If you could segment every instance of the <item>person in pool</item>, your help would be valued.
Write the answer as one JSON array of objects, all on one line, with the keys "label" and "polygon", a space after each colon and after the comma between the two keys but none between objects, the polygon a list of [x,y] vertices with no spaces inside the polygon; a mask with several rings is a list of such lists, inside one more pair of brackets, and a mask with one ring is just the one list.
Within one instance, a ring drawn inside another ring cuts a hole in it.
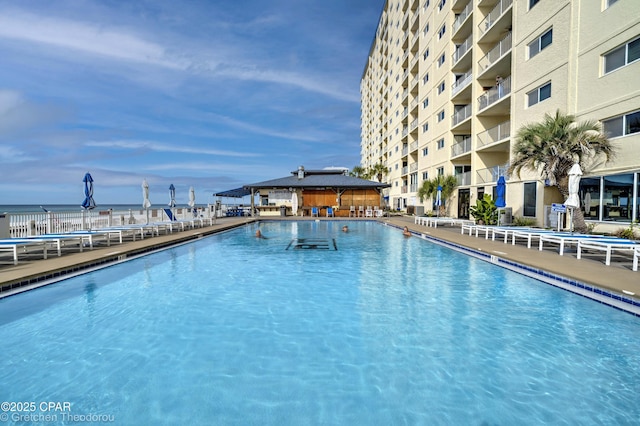
[{"label": "person in pool", "polygon": [[347,232],[349,231],[348,227],[349,226],[345,225],[342,227],[342,231],[346,233]]},{"label": "person in pool", "polygon": [[403,235],[407,237],[410,237],[412,235],[407,226],[405,226],[403,230]]},{"label": "person in pool", "polygon": [[256,239],[257,238],[266,239],[266,237],[262,235],[261,231],[258,229],[255,234]]}]

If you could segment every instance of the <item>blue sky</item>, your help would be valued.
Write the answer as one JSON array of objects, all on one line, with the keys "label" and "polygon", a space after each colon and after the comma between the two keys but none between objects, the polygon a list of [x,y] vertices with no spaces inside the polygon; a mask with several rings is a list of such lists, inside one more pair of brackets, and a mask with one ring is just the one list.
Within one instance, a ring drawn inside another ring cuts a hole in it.
[{"label": "blue sky", "polygon": [[83,176],[88,170],[94,178],[96,204],[142,203],[141,182],[146,178],[150,186],[150,199],[155,206],[168,203],[170,183],[176,186],[178,203],[187,204],[189,187],[194,185],[198,204],[214,201],[212,193],[287,175],[301,164],[310,169],[338,166],[351,168],[359,163],[360,123],[359,84],[384,0],[328,0],[122,1],[110,0],[0,1],[0,197],[0,204],[80,204],[83,199]]}]

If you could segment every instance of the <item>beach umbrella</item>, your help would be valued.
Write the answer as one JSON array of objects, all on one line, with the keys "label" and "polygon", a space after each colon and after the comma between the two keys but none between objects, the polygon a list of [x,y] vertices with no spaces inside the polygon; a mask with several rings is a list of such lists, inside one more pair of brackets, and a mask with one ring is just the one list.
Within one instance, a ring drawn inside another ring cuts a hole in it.
[{"label": "beach umbrella", "polygon": [[[91,175],[87,172],[83,178],[84,186],[84,191],[85,199],[81,205],[85,212],[88,210],[92,210],[97,206],[93,198],[93,179]],[[89,218],[88,229],[91,230],[91,217],[89,213]],[[83,213],[83,224],[84,222],[84,217],[85,213]]]},{"label": "beach umbrella", "polygon": [[195,194],[195,190],[193,186],[191,186],[189,190],[189,199],[188,203],[189,207],[193,210],[194,217],[198,216],[197,215],[197,212],[195,208],[196,203]]},{"label": "beach umbrella", "polygon": [[435,205],[436,205],[437,215],[438,217],[439,215],[440,206],[442,205],[442,199],[441,201],[442,193],[442,186],[440,185],[438,185],[437,189]]},{"label": "beach umbrella", "polygon": [[84,186],[84,192],[85,198],[81,206],[86,210],[90,210],[96,207],[95,202],[93,198],[93,179],[91,175],[87,172],[83,178]]},{"label": "beach umbrella", "polygon": [[292,195],[292,202],[291,200],[292,206],[292,213],[295,217],[297,214],[298,208],[299,206],[298,197],[296,192],[293,192]]},{"label": "beach umbrella", "polygon": [[175,188],[173,184],[172,183],[169,187],[170,193],[170,201],[168,205],[172,208],[176,206],[175,194],[176,194]]},{"label": "beach umbrella", "polygon": [[505,192],[506,194],[506,182],[504,176],[500,176],[497,182],[496,195],[495,205],[498,209],[498,226],[500,223],[500,215],[499,213],[500,209],[506,207]]},{"label": "beach umbrella", "polygon": [[568,174],[569,178],[568,188],[569,194],[567,199],[564,204],[571,209],[571,213],[570,230],[573,231],[573,208],[580,208],[580,200],[578,195],[579,189],[580,180],[583,173],[578,163],[575,163],[571,168]]},{"label": "beach umbrella", "polygon": [[149,220],[149,214],[148,210],[150,206],[151,208],[151,203],[149,199],[149,186],[145,178],[142,183],[143,201],[142,207],[146,210],[147,222],[148,224]]}]

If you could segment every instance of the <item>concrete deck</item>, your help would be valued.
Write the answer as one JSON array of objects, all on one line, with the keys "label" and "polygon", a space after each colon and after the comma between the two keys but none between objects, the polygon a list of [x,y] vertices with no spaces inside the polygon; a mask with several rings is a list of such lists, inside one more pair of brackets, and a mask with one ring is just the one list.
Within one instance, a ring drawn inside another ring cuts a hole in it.
[{"label": "concrete deck", "polygon": [[[441,226],[434,228],[414,224],[414,218],[410,216],[395,216],[376,220],[401,229],[406,226],[419,237],[433,238],[512,262],[573,280],[639,301],[640,301],[640,271],[635,272],[631,270],[632,257],[614,254],[610,267],[604,264],[604,253],[588,254],[581,259],[576,258],[575,250],[565,250],[564,256],[559,256],[557,247],[549,248],[539,251],[537,245],[529,250],[525,245],[519,244],[513,245],[489,239],[461,234],[459,227]],[[159,249],[186,242],[259,220],[363,220],[354,218],[275,218],[220,218],[217,224],[180,232],[106,246],[98,246],[92,250],[86,249],[82,252],[66,251],[59,257],[50,251],[48,259],[43,260],[41,256],[31,256],[14,267],[5,256],[0,266],[0,297],[38,286],[66,275],[80,272]]]}]

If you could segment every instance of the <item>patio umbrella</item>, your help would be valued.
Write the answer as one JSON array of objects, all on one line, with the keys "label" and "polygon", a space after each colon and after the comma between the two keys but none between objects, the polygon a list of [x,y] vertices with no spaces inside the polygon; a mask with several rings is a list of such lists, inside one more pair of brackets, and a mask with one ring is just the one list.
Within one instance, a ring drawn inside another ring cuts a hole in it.
[{"label": "patio umbrella", "polygon": [[169,207],[174,208],[176,205],[175,195],[176,193],[175,188],[173,184],[171,184],[169,188],[170,192],[170,198]]},{"label": "patio umbrella", "polygon": [[151,203],[149,199],[149,186],[145,178],[142,183],[143,197],[143,202],[142,207],[146,210],[147,222],[148,224],[149,220],[149,214],[148,210],[150,206],[151,208]]},{"label": "patio umbrella", "polygon": [[298,203],[298,197],[296,192],[293,192],[292,195],[292,213],[295,217],[297,214],[299,201]]},{"label": "patio umbrella", "polygon": [[438,185],[437,189],[436,198],[435,204],[437,209],[437,216],[439,216],[439,213],[440,207],[442,204],[441,195],[442,197],[442,186]]},{"label": "patio umbrella", "polygon": [[[93,179],[91,175],[87,172],[83,178],[84,186],[84,191],[85,199],[81,205],[85,212],[88,210],[94,209],[96,206],[95,202],[93,198]],[[90,231],[91,228],[91,218],[89,213],[89,222],[88,227]]]},{"label": "patio umbrella", "polygon": [[195,207],[196,203],[195,198],[195,191],[194,187],[191,186],[189,190],[189,200],[188,204],[191,209],[193,210],[194,216],[196,216],[196,212]]},{"label": "patio umbrella", "polygon": [[500,209],[506,207],[505,192],[506,194],[506,182],[504,176],[500,176],[497,182],[496,195],[495,205],[498,209],[498,226],[500,223]]},{"label": "patio umbrella", "polygon": [[569,178],[568,187],[569,195],[567,199],[564,204],[571,209],[571,213],[570,230],[573,231],[573,208],[580,208],[580,200],[578,195],[579,189],[580,180],[582,175],[582,171],[578,163],[575,163],[571,168],[568,174]]},{"label": "patio umbrella", "polygon": [[591,201],[591,194],[592,193],[588,192],[585,194],[584,201],[584,205],[585,215],[590,215]]}]

